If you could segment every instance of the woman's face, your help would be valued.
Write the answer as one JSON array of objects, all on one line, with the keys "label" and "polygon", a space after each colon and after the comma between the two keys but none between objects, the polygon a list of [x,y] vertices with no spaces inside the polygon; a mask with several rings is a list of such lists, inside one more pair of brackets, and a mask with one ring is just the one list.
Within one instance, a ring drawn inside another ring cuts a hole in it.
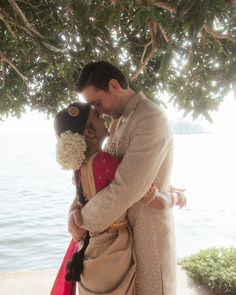
[{"label": "woman's face", "polygon": [[91,107],[89,116],[85,128],[89,128],[93,130],[94,132],[95,137],[102,143],[102,142],[109,134],[109,133],[105,126],[105,121],[94,108]]}]

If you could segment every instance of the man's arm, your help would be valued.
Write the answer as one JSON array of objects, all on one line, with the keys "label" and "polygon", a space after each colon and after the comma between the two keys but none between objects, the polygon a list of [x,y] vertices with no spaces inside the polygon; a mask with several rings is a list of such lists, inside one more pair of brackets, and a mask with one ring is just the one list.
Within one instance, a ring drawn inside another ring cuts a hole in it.
[{"label": "man's arm", "polygon": [[106,229],[118,219],[128,208],[141,199],[143,195],[147,192],[150,186],[153,182],[159,169],[171,146],[172,140],[172,135],[167,121],[163,113],[154,108],[151,109],[146,112],[142,112],[142,117],[136,119],[133,125],[130,145],[122,161],[117,170],[113,182],[107,187],[98,193],[81,209],[82,223],[81,227],[87,229],[92,232],[100,232]]}]

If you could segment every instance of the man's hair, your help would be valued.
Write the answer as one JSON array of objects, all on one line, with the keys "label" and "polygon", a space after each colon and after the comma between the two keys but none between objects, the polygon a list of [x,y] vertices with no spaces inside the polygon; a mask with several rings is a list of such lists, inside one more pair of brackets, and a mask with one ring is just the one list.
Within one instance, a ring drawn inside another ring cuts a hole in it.
[{"label": "man's hair", "polygon": [[111,79],[115,79],[119,82],[120,86],[124,89],[128,89],[128,81],[121,71],[116,67],[110,63],[105,61],[101,61],[97,62],[91,62],[84,66],[84,67],[81,72],[78,80],[76,84],[76,89],[78,92],[82,92],[86,87],[91,86],[95,87],[97,89],[101,90],[108,91],[109,82]]}]

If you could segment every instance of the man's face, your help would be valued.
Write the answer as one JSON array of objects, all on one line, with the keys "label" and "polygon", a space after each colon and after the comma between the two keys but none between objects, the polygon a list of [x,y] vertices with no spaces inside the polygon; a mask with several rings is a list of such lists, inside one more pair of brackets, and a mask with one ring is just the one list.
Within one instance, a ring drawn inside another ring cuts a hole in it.
[{"label": "man's face", "polygon": [[92,86],[88,86],[83,90],[82,94],[83,96],[90,105],[94,107],[94,108],[99,114],[103,114],[103,113],[108,115],[115,119],[116,119],[122,116],[123,112],[123,108],[121,107],[119,98],[114,94],[113,94],[109,91],[99,90],[95,88]]}]

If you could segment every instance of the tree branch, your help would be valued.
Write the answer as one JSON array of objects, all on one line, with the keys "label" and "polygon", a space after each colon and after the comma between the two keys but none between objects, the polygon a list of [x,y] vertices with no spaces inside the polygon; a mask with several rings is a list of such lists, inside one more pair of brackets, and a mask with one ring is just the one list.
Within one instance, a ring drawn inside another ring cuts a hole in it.
[{"label": "tree branch", "polygon": [[[135,80],[141,72],[145,67],[149,61],[153,56],[157,49],[157,44],[156,37],[154,29],[154,25],[151,21],[151,23],[149,23],[149,27],[150,31],[151,39],[144,47],[144,50],[138,67],[131,77],[131,81]],[[146,52],[147,48],[152,44],[152,48],[148,55],[147,55],[145,59],[144,59]]]},{"label": "tree branch", "polygon": [[166,1],[161,1],[155,0],[153,4],[160,8],[166,9],[167,10],[173,13],[176,13],[177,10],[176,7],[175,7]]},{"label": "tree branch", "polygon": [[26,33],[32,37],[33,37],[32,31],[27,27],[25,27],[21,25],[16,22],[4,11],[0,8],[0,18],[4,23],[10,33],[16,38],[17,36],[15,32],[13,31],[12,27],[19,28],[26,32]]},{"label": "tree branch", "polygon": [[157,28],[156,30],[157,23],[150,22],[149,24],[149,28],[151,36],[152,46],[153,49],[157,49],[157,43],[156,34]]},{"label": "tree branch", "polygon": [[16,35],[14,31],[12,29],[9,22],[6,18],[4,11],[0,8],[0,20],[2,20],[2,21],[6,27],[9,32],[14,36],[12,37],[16,37]]},{"label": "tree branch", "polygon": [[[222,39],[229,40],[235,43],[236,43],[236,38],[230,35],[228,35],[220,34],[219,32],[215,31],[206,24],[204,24],[203,27],[207,33],[218,39]],[[176,7],[175,7],[169,3],[165,1],[160,1],[156,0],[154,3],[156,6],[167,10],[171,12],[176,13],[177,10]],[[232,5],[236,3],[236,0],[232,0],[228,1],[230,5]]]},{"label": "tree branch", "polygon": [[[43,39],[45,38],[37,32],[28,21],[20,9],[17,5],[14,0],[9,0],[9,1],[12,6],[22,18],[24,23],[25,24],[21,25],[13,20],[5,11],[0,8],[0,20],[2,20],[6,27],[9,32],[16,38],[17,38],[17,34],[13,31],[12,27],[14,27],[22,30],[27,34],[31,36],[33,41],[34,41],[34,39],[35,35]],[[65,49],[61,49],[56,47],[52,45],[47,42],[42,42],[45,47],[54,52],[58,52],[63,53],[65,52]]]},{"label": "tree branch", "polygon": [[16,12],[21,18],[26,27],[32,32],[36,35],[41,38],[43,38],[43,37],[38,31],[33,28],[33,27],[29,22],[25,16],[22,11],[14,0],[8,0],[13,8]]},{"label": "tree branch", "polygon": [[5,83],[5,79],[4,66],[3,58],[1,56],[0,60],[0,64],[1,62],[0,66],[2,74],[2,78],[1,81],[2,79],[1,87],[3,87]]},{"label": "tree branch", "polygon": [[[155,29],[153,23],[149,23],[150,34],[151,36],[151,41],[147,43],[144,47],[143,53],[138,67],[134,73],[131,78],[131,82],[132,81],[137,78],[137,77],[147,64],[148,62],[153,56],[157,48]],[[217,32],[212,29],[206,24],[204,24],[203,27],[206,32],[211,35],[217,39],[224,39],[229,40],[235,43],[236,43],[236,38],[230,35],[223,35],[218,32]],[[160,8],[165,9],[173,13],[177,13],[177,8],[168,2],[166,1],[155,0],[153,4]],[[158,25],[162,34],[164,38],[167,43],[169,42],[169,39],[160,23]],[[147,49],[150,44],[152,44],[152,48],[151,50],[145,59],[144,59]],[[189,54],[189,62],[191,59],[192,53],[192,49],[190,49]],[[236,0],[230,0],[231,4],[235,3],[236,1]],[[140,4],[142,4],[142,1],[140,1]]]},{"label": "tree branch", "polygon": [[192,48],[192,44],[189,49],[187,59],[188,57],[188,72],[190,72],[192,67],[192,55],[193,53]]},{"label": "tree branch", "polygon": [[141,58],[141,63],[143,63],[147,48],[152,44],[152,43],[151,39],[147,44],[145,44],[143,52]]},{"label": "tree branch", "polygon": [[226,34],[220,34],[219,32],[215,31],[206,24],[204,24],[203,27],[207,33],[208,33],[217,39],[222,39],[229,40],[235,43],[236,43],[236,38],[230,35]]},{"label": "tree branch", "polygon": [[28,81],[27,77],[24,76],[18,69],[10,60],[6,58],[4,54],[3,55],[2,51],[0,51],[0,58],[12,67],[16,72],[22,79],[25,83],[27,85],[28,85],[27,81]]},{"label": "tree branch", "polygon": [[161,24],[159,22],[159,27],[162,34],[166,42],[169,43],[170,39],[169,41],[169,38],[166,33]]},{"label": "tree branch", "polygon": [[135,80],[137,77],[145,67],[150,59],[152,58],[154,53],[155,53],[156,49],[155,51],[152,47],[152,49],[143,62],[144,63],[140,63],[137,69],[131,77],[131,81]]},{"label": "tree branch", "polygon": [[236,0],[227,0],[225,1],[229,4],[227,5],[234,6],[236,5]]}]

